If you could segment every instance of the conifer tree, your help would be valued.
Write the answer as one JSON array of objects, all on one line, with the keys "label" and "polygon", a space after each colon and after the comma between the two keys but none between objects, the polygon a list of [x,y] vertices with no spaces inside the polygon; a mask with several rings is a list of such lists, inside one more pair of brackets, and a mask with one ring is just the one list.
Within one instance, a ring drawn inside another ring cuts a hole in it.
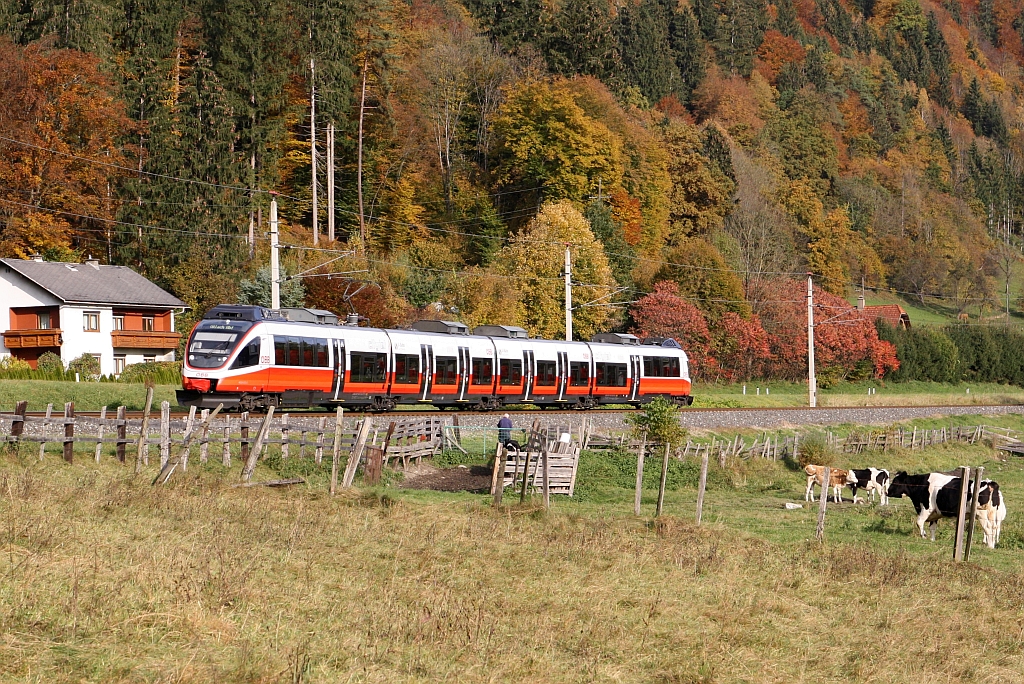
[{"label": "conifer tree", "polygon": [[694,90],[704,78],[706,70],[706,46],[697,21],[690,7],[686,7],[673,14],[669,26],[669,38],[676,65],[680,76],[680,85],[676,92],[682,102],[688,102]]},{"label": "conifer tree", "polygon": [[932,97],[943,106],[948,107],[952,105],[951,75],[951,53],[942,33],[935,12],[929,12],[926,31],[927,37],[927,49],[931,62],[933,78],[931,83],[926,85]]},{"label": "conifer tree", "polygon": [[659,0],[644,0],[639,4],[627,4],[620,9],[616,32],[622,66],[627,84],[638,86],[642,94],[651,102],[655,102],[668,94],[682,90],[683,82],[674,58],[669,39],[669,13]]}]

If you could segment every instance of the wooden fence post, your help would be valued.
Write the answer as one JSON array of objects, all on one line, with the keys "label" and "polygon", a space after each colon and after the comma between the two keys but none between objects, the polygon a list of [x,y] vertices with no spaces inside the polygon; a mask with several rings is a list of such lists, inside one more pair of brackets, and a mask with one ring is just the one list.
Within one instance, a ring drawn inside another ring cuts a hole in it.
[{"label": "wooden fence post", "polygon": [[316,445],[314,459],[315,463],[319,465],[322,461],[324,440],[325,436],[327,417],[321,417],[318,422]]},{"label": "wooden fence post", "polygon": [[550,510],[549,470],[549,457],[548,450],[545,448],[542,453],[542,457],[543,461],[542,466],[543,470],[542,475],[543,501],[545,510]]},{"label": "wooden fence post", "polygon": [[98,441],[95,450],[94,459],[96,463],[100,463],[105,425],[107,406],[103,406],[101,409],[98,429],[97,434]]},{"label": "wooden fence post", "polygon": [[289,419],[289,413],[283,413],[281,420],[281,433],[282,437],[281,454],[282,460],[285,460],[289,458],[289,442],[290,438]]},{"label": "wooden fence post", "polygon": [[969,562],[970,558],[976,520],[978,501],[984,467],[979,466],[975,468],[974,481],[974,487],[967,526],[966,542],[964,554],[964,560]]},{"label": "wooden fence post", "polygon": [[255,443],[249,454],[242,471],[242,480],[247,482],[251,479],[261,452],[263,447],[264,440],[267,438],[274,411],[274,406],[270,405],[267,409],[267,413],[258,431]]},{"label": "wooden fence post", "polygon": [[824,531],[825,519],[828,495],[828,491],[830,487],[831,468],[826,466],[823,473],[821,498],[820,496],[819,507],[815,537],[817,541],[822,541],[824,536]]},{"label": "wooden fence post", "polygon": [[200,444],[200,462],[205,465],[208,461],[208,435],[209,427],[208,418],[210,413],[209,409],[203,409],[201,415],[202,427],[202,432]]},{"label": "wooden fence post", "polygon": [[[116,452],[117,458],[120,463],[124,463],[126,456],[127,428],[126,407],[122,405],[117,408],[117,439]],[[137,463],[137,472],[138,470],[138,461]]]},{"label": "wooden fence post", "polygon": [[698,491],[696,517],[696,523],[698,527],[702,524],[702,512],[707,478],[709,455],[708,450],[705,449],[702,457]]},{"label": "wooden fence post", "polygon": [[637,455],[637,468],[634,503],[634,515],[639,516],[641,512],[641,504],[643,477],[643,472],[645,456],[646,442],[646,431],[641,436],[641,443]]},{"label": "wooden fence post", "polygon": [[665,450],[663,458],[661,473],[656,511],[656,516],[660,517],[663,511],[663,507],[670,453],[670,444],[665,444]]},{"label": "wooden fence post", "polygon": [[963,561],[965,522],[967,510],[968,481],[970,477],[970,468],[966,466],[960,466],[960,472],[961,482],[959,504],[955,536],[954,555],[954,561],[959,562]]},{"label": "wooden fence post", "polygon": [[135,472],[140,474],[143,464],[148,465],[148,455],[149,451],[148,438],[150,414],[154,392],[154,387],[148,387],[145,405],[143,413],[137,449]]},{"label": "wooden fence post", "polygon": [[65,438],[63,444],[63,457],[66,462],[73,463],[74,429],[74,402],[66,402],[64,410],[64,432]]},{"label": "wooden fence post", "polygon": [[[530,454],[529,448],[528,446],[525,455],[525,465],[520,496],[520,504],[525,503],[527,488],[529,481],[529,476]],[[545,445],[541,444],[540,448],[543,449]]]},{"label": "wooden fence post", "polygon": [[222,452],[222,465],[228,469],[231,465],[230,436],[231,434],[231,417],[225,414],[224,419],[223,435]]},{"label": "wooden fence post", "polygon": [[349,455],[344,476],[342,482],[342,487],[347,488],[351,487],[357,470],[358,464],[361,458],[372,423],[372,419],[368,416],[365,416],[359,426],[353,447]]},{"label": "wooden fence post", "polygon": [[16,403],[15,413],[15,417],[12,423],[10,435],[17,443],[23,433],[25,425],[25,418],[27,411],[27,401],[20,401]]},{"label": "wooden fence post", "polygon": [[[343,407],[338,407],[336,411],[336,422],[332,458],[332,465],[330,491],[331,496],[335,495],[337,486],[341,443],[343,431]],[[287,443],[287,438],[283,434],[282,441],[283,439],[282,449],[285,453],[281,455],[285,458]],[[285,417],[283,432],[287,433],[287,413]]]},{"label": "wooden fence post", "polygon": [[184,430],[182,439],[183,443],[179,458],[180,464],[183,472],[187,471],[187,466],[191,448],[192,434],[194,429],[197,406],[191,406]]},{"label": "wooden fence post", "polygon": [[168,401],[162,401],[161,406],[160,439],[160,457],[161,471],[165,468],[170,457],[170,409]]},{"label": "wooden fence post", "polygon": [[503,494],[505,469],[507,464],[506,447],[499,442],[496,447],[494,467],[492,473],[492,484],[493,506],[496,507],[500,506]]},{"label": "wooden fence post", "polygon": [[248,421],[249,413],[244,411],[241,416],[240,439],[240,458],[245,465],[248,461],[250,450]]},{"label": "wooden fence post", "polygon": [[[50,419],[52,415],[53,405],[52,403],[46,405],[47,406],[45,415],[45,419],[43,423],[43,427],[44,431],[49,424]],[[44,441],[40,443],[39,456],[40,460],[44,460],[46,442]]]}]

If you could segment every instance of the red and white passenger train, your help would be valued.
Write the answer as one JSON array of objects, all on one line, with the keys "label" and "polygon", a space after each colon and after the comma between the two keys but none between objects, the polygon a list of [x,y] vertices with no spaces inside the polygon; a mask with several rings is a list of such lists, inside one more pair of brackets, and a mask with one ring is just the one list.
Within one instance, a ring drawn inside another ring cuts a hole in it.
[{"label": "red and white passenger train", "polygon": [[661,395],[682,404],[692,403],[687,356],[673,339],[651,339],[642,344],[634,335],[598,334],[591,343],[529,339],[524,329],[506,326],[479,326],[471,336],[464,324],[441,321],[418,321],[409,331],[358,327],[357,317],[342,325],[331,312],[308,309],[270,310],[255,306],[221,305],[212,309],[191,333],[183,366],[183,389],[178,392],[178,404],[246,410],[273,407],[345,406],[386,412],[399,404],[431,404],[435,406],[497,409],[507,404],[530,404],[546,407],[590,408],[603,404],[641,404]]}]

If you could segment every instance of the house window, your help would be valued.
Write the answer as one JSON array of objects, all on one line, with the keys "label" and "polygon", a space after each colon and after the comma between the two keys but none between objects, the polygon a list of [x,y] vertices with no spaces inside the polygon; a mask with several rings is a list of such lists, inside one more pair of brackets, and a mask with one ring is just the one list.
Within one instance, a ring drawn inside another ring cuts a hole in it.
[{"label": "house window", "polygon": [[83,315],[83,330],[89,332],[95,332],[99,331],[99,312],[85,312]]},{"label": "house window", "polygon": [[142,330],[148,332],[154,331],[154,317],[149,316],[147,317],[143,317],[142,322]]},{"label": "house window", "polygon": [[124,315],[115,315],[113,318],[113,329],[116,331],[124,331]]},{"label": "house window", "polygon": [[156,359],[155,355],[147,355],[143,357],[144,364],[145,363],[155,363]]},{"label": "house window", "polygon": [[119,376],[125,369],[126,363],[126,359],[125,355],[114,355],[114,375]]},{"label": "house window", "polygon": [[43,312],[37,314],[37,329],[43,330],[47,330],[51,328],[50,316],[50,312]]}]

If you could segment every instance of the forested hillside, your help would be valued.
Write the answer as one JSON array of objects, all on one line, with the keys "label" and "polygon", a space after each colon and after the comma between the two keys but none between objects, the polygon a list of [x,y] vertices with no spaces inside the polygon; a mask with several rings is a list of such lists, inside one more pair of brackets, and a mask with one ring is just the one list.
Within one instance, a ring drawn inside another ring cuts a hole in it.
[{"label": "forested hillside", "polygon": [[[193,317],[218,301],[264,301],[269,290],[266,232],[272,192],[280,203],[288,272],[318,275],[286,282],[285,300],[344,312],[352,306],[376,325],[396,325],[424,316],[524,325],[535,335],[561,335],[564,244],[572,245],[577,303],[576,336],[617,328],[684,337],[705,377],[800,376],[807,342],[800,327],[803,272],[814,272],[827,318],[861,283],[982,317],[1018,307],[1007,293],[1017,258],[1024,191],[1022,140],[1024,4],[1010,0],[688,0],[464,0],[67,0],[0,1],[0,255],[77,259],[87,254],[133,266],[194,306]],[[842,319],[823,363],[842,376],[880,375],[896,367],[893,347],[867,325]],[[326,129],[336,127],[336,241],[328,241]],[[314,250],[310,101],[315,87],[319,244]]]}]

